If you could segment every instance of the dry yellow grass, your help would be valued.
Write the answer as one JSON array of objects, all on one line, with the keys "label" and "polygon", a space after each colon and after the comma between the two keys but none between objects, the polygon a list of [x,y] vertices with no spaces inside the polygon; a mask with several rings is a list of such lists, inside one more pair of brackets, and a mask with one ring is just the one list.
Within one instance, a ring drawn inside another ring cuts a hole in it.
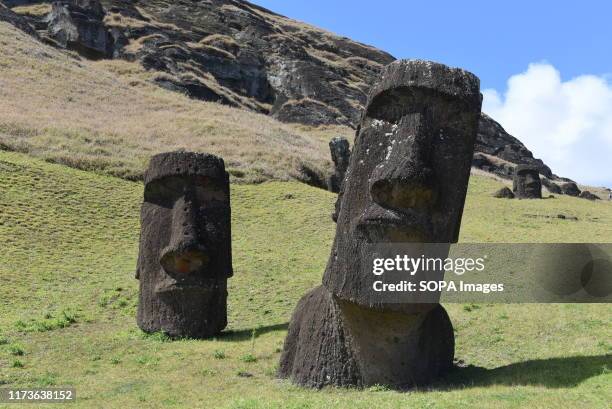
[{"label": "dry yellow grass", "polygon": [[138,64],[121,61],[85,61],[40,43],[5,23],[0,23],[0,124],[0,145],[7,149],[23,151],[45,159],[83,169],[134,179],[141,175],[149,157],[158,152],[181,149],[210,152],[223,157],[235,182],[257,182],[270,179],[285,180],[298,177],[298,167],[303,163],[321,171],[329,170],[330,165],[327,141],[334,135],[352,136],[353,130],[341,127],[314,128],[279,123],[267,116],[216,104],[196,101],[180,94],[162,89],[149,82],[158,73],[144,71]]},{"label": "dry yellow grass", "polygon": [[15,7],[11,10],[18,14],[39,17],[46,15],[51,11],[51,3],[40,3],[38,4],[34,4]]}]

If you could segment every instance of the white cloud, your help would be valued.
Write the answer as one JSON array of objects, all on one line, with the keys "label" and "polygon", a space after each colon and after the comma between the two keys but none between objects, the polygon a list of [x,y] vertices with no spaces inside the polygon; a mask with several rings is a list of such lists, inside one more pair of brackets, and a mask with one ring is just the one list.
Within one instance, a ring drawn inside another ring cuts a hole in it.
[{"label": "white cloud", "polygon": [[503,96],[493,88],[484,90],[483,111],[499,122],[511,134],[520,140],[538,157],[551,167],[556,174],[574,179],[580,183],[595,185],[612,185],[612,83],[602,76],[584,75],[563,82],[559,72],[552,65],[545,63],[530,64],[525,72],[510,77],[507,83],[507,90]]}]

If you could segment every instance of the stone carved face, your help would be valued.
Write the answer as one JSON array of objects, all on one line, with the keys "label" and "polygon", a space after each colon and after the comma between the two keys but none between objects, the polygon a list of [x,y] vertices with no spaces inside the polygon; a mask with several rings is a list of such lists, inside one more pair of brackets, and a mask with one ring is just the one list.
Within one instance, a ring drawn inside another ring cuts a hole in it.
[{"label": "stone carved face", "polygon": [[526,166],[522,166],[518,165],[516,169],[516,174],[514,182],[514,190],[518,193],[519,197],[536,198],[541,198],[541,182],[537,168]]},{"label": "stone carved face", "polygon": [[207,321],[207,314],[217,314],[222,306],[225,315],[226,279],[232,275],[229,187],[229,179],[221,159],[211,155],[180,152],[171,152],[153,157],[145,178],[144,200],[141,211],[141,237],[137,273],[141,286],[141,301],[139,307],[139,317],[152,323],[159,319],[156,315],[172,317],[160,328],[172,333],[173,320],[179,322],[178,327],[189,326],[188,321]]},{"label": "stone carved face", "polygon": [[364,263],[367,245],[374,243],[397,242],[449,243],[457,241],[469,176],[481,102],[478,78],[464,71],[421,61],[399,61],[388,66],[383,73],[382,80],[372,91],[358,131],[342,193],[339,197],[336,237],[323,283],[339,297],[349,299],[358,298],[359,282],[369,282],[360,278],[371,273],[371,266]]}]

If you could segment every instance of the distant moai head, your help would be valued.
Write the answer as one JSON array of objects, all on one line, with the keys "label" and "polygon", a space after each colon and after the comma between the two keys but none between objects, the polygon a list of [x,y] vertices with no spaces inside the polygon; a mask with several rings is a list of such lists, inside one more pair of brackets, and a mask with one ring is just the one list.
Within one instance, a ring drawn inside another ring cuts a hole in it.
[{"label": "distant moai head", "polygon": [[383,70],[378,83],[373,86],[359,126],[339,207],[335,240],[323,281],[324,285],[338,297],[367,305],[371,300],[360,300],[365,275],[371,275],[371,266],[366,261],[366,246],[370,243],[401,242],[448,243],[457,242],[470,171],[482,100],[477,77],[466,71],[431,62],[416,60],[402,60],[391,63]]},{"label": "distant moai head", "polygon": [[[332,160],[334,164],[334,173],[328,178],[328,190],[335,193],[339,193],[349,164],[351,154],[348,140],[343,137],[333,137],[329,143]],[[331,216],[334,218],[335,214]]]},{"label": "distant moai head", "polygon": [[137,319],[140,327],[146,332],[163,331],[173,336],[194,337],[205,337],[215,335],[227,325],[226,310],[227,280],[232,274],[230,202],[229,189],[229,178],[222,159],[212,155],[187,152],[171,152],[156,155],[152,158],[145,176],[144,200],[141,211],[141,230],[137,277],[140,281],[140,294]]},{"label": "distant moai head", "polygon": [[542,184],[539,175],[538,168],[530,165],[516,165],[513,181],[513,190],[518,198],[538,199],[542,199]]},{"label": "distant moai head", "polygon": [[347,139],[343,137],[333,137],[329,143],[331,153],[332,161],[334,162],[335,168],[338,171],[345,172],[348,168],[350,157],[350,148],[349,143]]}]

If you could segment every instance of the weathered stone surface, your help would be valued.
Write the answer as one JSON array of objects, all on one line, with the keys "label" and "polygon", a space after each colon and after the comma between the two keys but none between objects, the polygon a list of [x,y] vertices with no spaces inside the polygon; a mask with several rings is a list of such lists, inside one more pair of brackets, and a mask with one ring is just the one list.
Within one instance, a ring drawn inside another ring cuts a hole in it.
[{"label": "weathered stone surface", "polygon": [[507,187],[504,187],[495,192],[493,196],[497,198],[502,198],[513,199],[515,196],[511,189]]},{"label": "weathered stone surface", "polygon": [[0,1],[0,21],[3,21],[9,23],[28,34],[36,38],[39,38],[38,34],[25,18],[13,12]]},{"label": "weathered stone surface", "polygon": [[[482,113],[479,123],[479,128],[475,147],[475,151],[494,156],[517,165],[530,165],[534,166],[538,169],[539,173],[549,178],[555,177],[549,167],[544,164],[542,160],[534,158],[532,153],[515,137],[507,133],[501,125],[486,114]],[[513,173],[506,176],[512,177]],[[497,174],[504,175],[497,172],[493,172]]]},{"label": "weathered stone surface", "polygon": [[541,191],[542,186],[539,174],[538,168],[530,165],[520,165],[515,168],[515,172],[513,182],[513,191],[518,199],[541,199],[542,195]]},{"label": "weathered stone surface", "polygon": [[[214,0],[198,2],[180,2],[101,0],[107,10],[106,23],[121,31],[132,45],[120,48],[119,55],[123,58],[139,61],[147,68],[163,72],[173,77],[174,88],[195,98],[224,103],[269,114],[282,121],[312,124],[340,124],[354,126],[358,121],[361,108],[366,100],[368,87],[383,66],[394,59],[391,55],[379,50],[289,19],[246,1],[228,0]],[[160,81],[160,85],[168,85],[168,81]]]},{"label": "weathered stone surface", "polygon": [[505,179],[512,178],[514,174],[515,165],[509,162],[502,160],[494,156],[478,152],[473,155],[472,166],[478,169],[491,173],[495,174]]},{"label": "weathered stone surface", "polygon": [[581,192],[576,183],[572,182],[568,182],[561,185],[561,187],[562,193],[567,195],[574,196],[576,197],[580,195]]},{"label": "weathered stone surface", "polygon": [[[105,12],[99,0],[62,0],[53,3],[51,12],[47,17],[49,35],[61,46],[72,49],[89,58],[107,58],[113,56],[115,39],[108,27],[104,23]],[[114,34],[119,37],[119,32]]]},{"label": "weathered stone surface", "polygon": [[[198,2],[180,2],[101,0],[106,10],[103,22],[110,36],[108,48],[103,45],[105,36],[99,24],[99,16],[85,23],[88,41],[83,49],[80,40],[73,44],[90,57],[99,58],[100,54],[139,62],[146,68],[164,73],[154,78],[155,83],[170,90],[177,91],[196,99],[216,102],[269,114],[281,121],[318,125],[358,125],[369,87],[384,66],[395,58],[384,52],[279,15],[249,2],[234,0],[210,0]],[[513,178],[506,168],[521,164],[536,165],[541,174],[556,180],[548,166],[538,159],[517,139],[505,131],[502,126],[483,113],[480,119],[475,151],[502,159],[507,162],[486,164],[491,172],[506,178]],[[12,5],[35,3],[27,0],[9,0]],[[68,28],[57,33],[62,43]],[[77,25],[73,22],[65,25],[73,30]],[[35,25],[43,22],[29,21]]]},{"label": "weathered stone surface", "polygon": [[600,200],[602,199],[598,196],[590,192],[591,191],[586,191],[582,191],[579,195],[580,198],[583,198],[589,200]]},{"label": "weathered stone surface", "polygon": [[286,122],[301,123],[314,126],[321,125],[332,125],[337,124],[351,126],[350,120],[341,114],[334,108],[312,99],[301,99],[297,101],[289,101],[281,105],[277,108],[273,107],[271,113],[273,117],[282,122]]},{"label": "weathered stone surface", "polygon": [[227,280],[232,274],[230,205],[229,198],[229,176],[225,171],[223,160],[213,155],[184,152],[171,152],[157,155],[152,158],[145,176],[144,200],[141,211],[141,234],[136,277],[140,280],[140,290],[137,320],[139,327],[146,332],[162,331],[174,337],[204,338],[218,334],[227,324]]},{"label": "weathered stone surface", "polygon": [[562,194],[562,191],[560,186],[556,183],[547,178],[541,178],[541,182],[544,187],[551,193],[558,194]]},{"label": "weathered stone surface", "polygon": [[321,287],[303,297],[293,315],[281,360],[279,375],[302,385],[316,387],[329,385],[362,387],[379,383],[398,388],[429,383],[451,367],[454,354],[454,339],[452,326],[444,309],[438,303],[418,304],[414,301],[392,305],[375,298],[365,285],[372,268],[364,258],[369,244],[391,242],[451,243],[457,240],[469,175],[481,104],[478,78],[468,72],[425,61],[395,61],[387,66],[370,92],[339,199],[336,235]]},{"label": "weathered stone surface", "polygon": [[380,81],[374,85],[354,144],[344,190],[332,255],[323,280],[324,285],[336,295],[365,306],[370,305],[370,300],[360,298],[360,275],[371,274],[369,266],[361,265],[362,260],[357,255],[362,244],[368,242],[406,241],[451,243],[457,240],[470,169],[481,101],[478,78],[460,69],[451,69],[443,65],[419,60],[393,62],[384,70]]},{"label": "weathered stone surface", "polygon": [[333,137],[329,143],[332,160],[334,164],[334,172],[330,177],[328,181],[328,188],[331,192],[338,193],[340,190],[341,184],[345,177],[346,172],[348,168],[350,157],[350,149],[348,140],[343,137]]},{"label": "weathered stone surface", "polygon": [[378,384],[401,388],[428,384],[438,376],[451,369],[454,355],[454,341],[453,328],[445,309],[439,305],[424,314],[413,314],[364,308],[335,297],[321,285],[305,295],[299,302],[292,317],[283,352],[280,359],[279,374],[302,386],[320,388],[328,385],[361,387]]},{"label": "weathered stone surface", "polygon": [[[311,387],[321,387],[332,384],[340,386],[363,386],[350,337],[346,332],[340,307],[332,294],[320,285],[302,297],[298,303],[293,313],[284,346],[283,352],[280,358],[279,375],[284,378],[290,378],[295,382],[301,385]],[[314,345],[320,346],[315,350]]]}]

